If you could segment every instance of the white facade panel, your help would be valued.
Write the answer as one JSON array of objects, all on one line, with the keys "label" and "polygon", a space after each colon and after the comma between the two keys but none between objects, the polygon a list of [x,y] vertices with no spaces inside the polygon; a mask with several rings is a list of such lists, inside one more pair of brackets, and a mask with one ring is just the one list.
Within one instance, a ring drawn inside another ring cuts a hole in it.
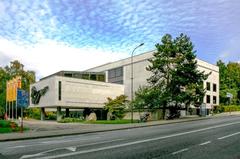
[{"label": "white facade panel", "polygon": [[[38,88],[42,88],[42,86],[48,85],[49,89],[47,93],[43,96],[42,96],[38,105],[35,105],[31,104],[31,107],[55,107],[59,106],[69,108],[103,108],[104,104],[107,100],[106,98],[109,97],[113,98],[122,94],[124,94],[124,86],[122,85],[102,82],[86,80],[73,78],[63,77],[59,76],[55,76],[38,82],[31,86],[35,86]],[[61,99],[59,99],[59,91],[58,84],[60,80],[61,82]]]}]

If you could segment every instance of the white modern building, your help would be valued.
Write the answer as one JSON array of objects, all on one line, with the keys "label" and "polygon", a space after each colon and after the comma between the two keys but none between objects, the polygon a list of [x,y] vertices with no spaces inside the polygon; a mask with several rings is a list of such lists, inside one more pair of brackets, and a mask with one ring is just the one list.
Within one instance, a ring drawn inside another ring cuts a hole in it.
[{"label": "white modern building", "polygon": [[[118,61],[109,63],[86,70],[83,72],[65,71],[61,71],[42,79],[31,86],[30,94],[34,94],[31,92],[35,89],[36,94],[40,94],[41,98],[36,95],[36,98],[31,98],[30,103],[30,107],[40,107],[43,113],[45,108],[57,108],[59,117],[61,117],[61,108],[66,109],[66,113],[68,113],[70,109],[84,109],[88,108],[97,109],[102,109],[107,97],[113,98],[119,95],[124,94],[130,97],[131,95],[131,58],[127,58]],[[212,72],[204,83],[204,87],[206,88],[206,94],[204,98],[204,102],[208,111],[207,110],[208,115],[213,106],[219,104],[219,68],[214,65],[198,59],[197,60],[198,69],[207,73]],[[148,60],[153,58],[153,51],[145,53],[133,57],[133,90],[136,91],[141,86],[147,85],[147,79],[151,76],[151,72],[147,71],[146,67],[150,64]],[[45,88],[47,87],[46,91],[41,93],[41,89]],[[37,102],[31,100],[36,100],[37,97]]]}]

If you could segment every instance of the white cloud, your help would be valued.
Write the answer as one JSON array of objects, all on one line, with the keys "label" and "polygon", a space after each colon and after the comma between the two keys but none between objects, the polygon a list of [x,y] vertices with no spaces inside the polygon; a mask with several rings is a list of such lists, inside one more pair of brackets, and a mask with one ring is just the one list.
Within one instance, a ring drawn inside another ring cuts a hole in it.
[{"label": "white cloud", "polygon": [[44,42],[41,42],[32,46],[20,46],[12,42],[5,39],[0,39],[1,46],[0,47],[0,57],[7,57],[12,60],[18,60],[24,65],[26,70],[34,70],[37,74],[37,78],[41,78],[43,77],[61,70],[72,70],[79,71],[83,70],[99,65],[109,62],[124,58],[129,55],[125,53],[116,53],[97,49],[89,48],[75,48],[65,45],[67,44],[57,42],[52,40],[44,40]]}]

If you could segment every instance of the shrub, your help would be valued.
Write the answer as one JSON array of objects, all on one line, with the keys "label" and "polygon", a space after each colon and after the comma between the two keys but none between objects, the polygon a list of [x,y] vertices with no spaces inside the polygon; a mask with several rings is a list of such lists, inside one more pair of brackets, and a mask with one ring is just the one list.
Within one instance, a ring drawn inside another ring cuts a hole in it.
[{"label": "shrub", "polygon": [[56,120],[57,116],[56,118],[56,113],[54,112],[46,112],[46,119],[49,120]]},{"label": "shrub", "polygon": [[214,106],[213,112],[216,113],[220,113],[224,112],[224,108],[221,104],[220,106]]},{"label": "shrub", "polygon": [[1,120],[0,121],[0,128],[5,128],[10,127],[11,121]]},{"label": "shrub", "polygon": [[224,110],[224,112],[229,112],[236,111],[240,111],[240,106],[234,105],[230,105],[228,106],[223,106]]},{"label": "shrub", "polygon": [[85,121],[79,118],[65,118],[63,119],[62,119],[58,122],[63,123],[79,122],[81,122]]},{"label": "shrub", "polygon": [[38,108],[29,108],[28,110],[27,108],[25,112],[27,117],[40,120],[41,116],[40,113],[40,109]]},{"label": "shrub", "polygon": [[106,103],[103,104],[105,104],[104,109],[108,111],[108,112],[112,114],[112,120],[118,119],[122,119],[125,115],[126,109],[126,104],[128,103],[127,96],[123,95],[119,95],[121,96],[118,96],[114,99],[108,97]]}]

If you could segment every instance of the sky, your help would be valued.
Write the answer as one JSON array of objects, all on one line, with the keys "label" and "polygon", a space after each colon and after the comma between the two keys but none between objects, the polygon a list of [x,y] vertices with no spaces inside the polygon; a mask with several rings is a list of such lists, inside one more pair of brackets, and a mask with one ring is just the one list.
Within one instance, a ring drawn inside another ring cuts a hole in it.
[{"label": "sky", "polygon": [[136,50],[135,54],[139,54],[145,52],[150,51],[155,49],[155,44],[160,42],[162,36],[167,33],[175,37],[183,33],[188,35],[191,39],[197,52],[197,57],[213,64],[220,59],[225,62],[234,61],[240,61],[240,0],[198,0],[196,1],[190,0],[89,0],[5,0],[0,0],[0,67],[4,67],[14,60],[19,60],[25,67],[25,69],[35,71],[38,79],[61,70],[69,70],[80,71],[109,62],[129,57],[133,49],[142,42],[144,45]]}]

